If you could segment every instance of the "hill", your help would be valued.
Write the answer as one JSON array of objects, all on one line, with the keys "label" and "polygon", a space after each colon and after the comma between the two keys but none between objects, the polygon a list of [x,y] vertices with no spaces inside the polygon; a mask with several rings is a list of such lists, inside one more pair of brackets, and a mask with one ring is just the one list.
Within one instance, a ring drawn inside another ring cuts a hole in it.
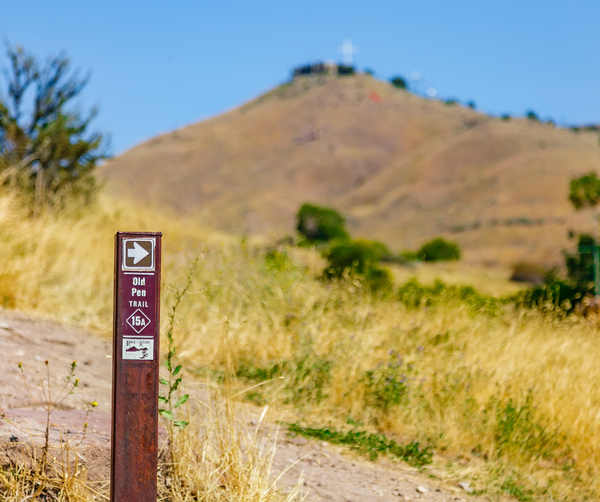
[{"label": "hill", "polygon": [[561,249],[569,245],[568,230],[589,231],[593,224],[593,212],[575,213],[567,199],[569,179],[600,167],[600,149],[596,132],[577,132],[523,119],[500,120],[457,105],[423,99],[365,75],[349,77],[315,76],[295,79],[230,112],[147,141],[107,163],[101,170],[110,192],[159,205],[165,204],[183,213],[205,212],[217,228],[252,234],[293,233],[294,215],[303,201],[334,207],[346,216],[353,235],[381,240],[394,249],[415,248],[428,238],[443,235],[459,242],[465,251],[465,259],[471,262],[509,265],[524,259],[551,264],[561,262]]}]

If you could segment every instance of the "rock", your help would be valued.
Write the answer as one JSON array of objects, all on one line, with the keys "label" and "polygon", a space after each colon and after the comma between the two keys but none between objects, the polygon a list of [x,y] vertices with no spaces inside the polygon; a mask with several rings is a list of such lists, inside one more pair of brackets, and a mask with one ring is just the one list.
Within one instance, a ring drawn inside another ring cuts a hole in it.
[{"label": "rock", "polygon": [[465,482],[463,481],[458,483],[458,486],[468,493],[473,493],[473,491],[474,491],[469,482]]},{"label": "rock", "polygon": [[416,489],[416,491],[422,494],[428,493],[429,490],[426,488],[422,486],[418,486]]}]

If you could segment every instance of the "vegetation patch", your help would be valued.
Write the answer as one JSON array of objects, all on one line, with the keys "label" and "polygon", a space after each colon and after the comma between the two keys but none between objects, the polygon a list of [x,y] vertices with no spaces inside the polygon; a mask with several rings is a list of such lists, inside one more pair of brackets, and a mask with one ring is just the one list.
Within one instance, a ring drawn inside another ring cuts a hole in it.
[{"label": "vegetation patch", "polygon": [[458,244],[446,240],[442,238],[436,238],[430,241],[429,241],[422,246],[416,254],[424,261],[455,261],[460,259],[461,253]]},{"label": "vegetation patch", "polygon": [[288,434],[292,436],[302,436],[306,438],[324,441],[333,444],[349,446],[353,450],[375,462],[380,455],[387,455],[397,458],[415,466],[423,466],[432,463],[433,451],[431,446],[422,447],[418,442],[414,441],[404,447],[392,439],[388,439],[384,434],[370,433],[363,430],[340,431],[330,427],[318,428],[304,427],[297,423],[287,423]]},{"label": "vegetation patch", "polygon": [[303,204],[300,209],[297,215],[297,229],[302,238],[309,244],[325,243],[335,239],[348,239],[349,235],[345,228],[345,219],[336,211],[332,209],[310,204]]}]

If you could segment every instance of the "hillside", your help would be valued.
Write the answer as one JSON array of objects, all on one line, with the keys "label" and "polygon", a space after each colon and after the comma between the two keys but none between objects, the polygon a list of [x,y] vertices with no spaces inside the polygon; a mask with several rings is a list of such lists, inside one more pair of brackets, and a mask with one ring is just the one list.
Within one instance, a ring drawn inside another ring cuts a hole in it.
[{"label": "hillside", "polygon": [[282,86],[230,112],[153,139],[108,162],[101,170],[110,192],[158,205],[166,204],[183,213],[203,213],[217,228],[253,234],[293,233],[294,215],[301,203],[311,202],[336,208],[347,216],[352,235],[381,240],[395,250],[413,248],[432,236],[443,235],[459,242],[465,251],[465,258],[472,262],[509,265],[523,259],[552,263],[560,263],[561,249],[569,245],[568,230],[587,231],[593,224],[591,211],[575,213],[567,200],[569,179],[600,167],[600,149],[596,133],[575,132],[521,119],[503,121],[460,106],[422,99],[365,75],[351,77],[303,77]]}]

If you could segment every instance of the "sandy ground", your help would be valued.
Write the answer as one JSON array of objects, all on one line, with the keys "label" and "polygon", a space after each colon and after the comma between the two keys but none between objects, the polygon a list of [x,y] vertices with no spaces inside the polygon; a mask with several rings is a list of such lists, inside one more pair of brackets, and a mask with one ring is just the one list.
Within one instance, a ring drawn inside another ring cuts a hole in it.
[{"label": "sandy ground", "polygon": [[[79,388],[51,415],[50,440],[52,444],[67,440],[74,446],[81,459],[87,463],[92,479],[105,480],[109,477],[110,435],[111,344],[89,332],[47,321],[29,317],[19,312],[0,310],[0,411],[5,414],[5,420],[0,420],[0,449],[6,451],[28,442],[41,443],[47,417],[42,406],[40,380],[48,380],[45,361],[49,361],[50,379],[56,392],[64,383],[71,363],[77,361],[76,377],[80,380]],[[425,472],[421,472],[405,464],[381,460],[373,463],[357,457],[340,448],[322,442],[308,441],[303,438],[289,438],[281,432],[278,441],[274,472],[280,472],[292,465],[282,481],[284,485],[293,483],[302,473],[310,500],[325,500],[344,502],[389,502],[407,500],[437,501],[484,500],[483,498],[470,496],[459,486],[440,482]],[[85,403],[98,402],[97,408],[89,416],[84,410]],[[23,374],[17,365],[23,363]]]}]

